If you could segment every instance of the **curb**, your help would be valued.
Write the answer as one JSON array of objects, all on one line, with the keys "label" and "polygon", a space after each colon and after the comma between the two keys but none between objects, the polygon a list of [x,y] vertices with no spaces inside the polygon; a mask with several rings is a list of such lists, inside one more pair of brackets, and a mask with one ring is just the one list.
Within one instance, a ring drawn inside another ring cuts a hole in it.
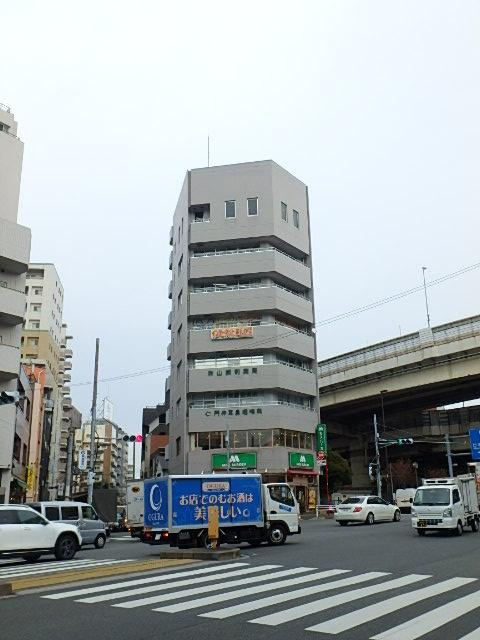
[{"label": "curb", "polygon": [[112,567],[101,567],[93,569],[67,571],[57,574],[16,579],[0,582],[0,596],[6,596],[11,595],[18,591],[34,588],[81,581],[95,578],[99,578],[113,576],[142,571],[148,571],[187,564],[191,564],[191,561],[186,559],[161,559],[149,561],[134,562],[120,566]]},{"label": "curb", "polygon": [[214,551],[206,549],[192,549],[173,551],[161,551],[156,554],[159,558],[166,559],[172,558],[173,559],[187,559],[198,560],[221,561],[232,559],[240,557],[240,548],[235,548],[226,550]]}]

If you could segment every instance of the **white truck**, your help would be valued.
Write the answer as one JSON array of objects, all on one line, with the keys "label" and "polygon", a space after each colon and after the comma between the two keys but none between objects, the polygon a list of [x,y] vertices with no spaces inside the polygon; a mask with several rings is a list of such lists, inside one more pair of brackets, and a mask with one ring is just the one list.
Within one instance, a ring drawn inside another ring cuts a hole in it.
[{"label": "white truck", "polygon": [[431,530],[449,530],[460,536],[466,526],[470,526],[473,532],[478,532],[480,517],[475,475],[467,474],[451,478],[436,478],[423,480],[422,485],[417,489],[411,510],[412,526],[421,537]]},{"label": "white truck", "polygon": [[416,488],[405,488],[401,489],[397,489],[395,493],[395,502],[396,504],[402,512],[410,512],[412,505],[416,492]]},{"label": "white truck", "polygon": [[144,525],[144,484],[142,480],[128,480],[126,488],[126,514],[125,525],[132,538],[133,537],[140,537],[142,533]]}]

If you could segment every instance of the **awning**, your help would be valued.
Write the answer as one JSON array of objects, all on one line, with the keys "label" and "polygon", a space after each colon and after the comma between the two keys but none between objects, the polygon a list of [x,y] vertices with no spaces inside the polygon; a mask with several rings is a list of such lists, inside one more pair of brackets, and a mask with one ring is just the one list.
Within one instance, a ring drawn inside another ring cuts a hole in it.
[{"label": "awning", "polygon": [[318,472],[313,470],[307,469],[288,469],[287,473],[289,474],[304,475],[317,476]]}]

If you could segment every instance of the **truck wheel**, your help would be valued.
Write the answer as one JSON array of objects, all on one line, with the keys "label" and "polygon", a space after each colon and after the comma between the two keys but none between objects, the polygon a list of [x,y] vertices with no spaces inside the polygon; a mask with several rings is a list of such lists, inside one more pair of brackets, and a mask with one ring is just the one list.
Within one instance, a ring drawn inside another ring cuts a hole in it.
[{"label": "truck wheel", "polygon": [[55,556],[57,560],[71,560],[75,556],[77,549],[77,540],[75,536],[70,534],[64,534],[59,537],[56,543],[55,548]]},{"label": "truck wheel", "polygon": [[426,535],[426,531],[423,529],[417,529],[417,534],[422,537]]},{"label": "truck wheel", "polygon": [[454,531],[455,535],[457,536],[461,536],[463,533],[463,526],[461,522],[459,521],[457,524],[456,528]]},{"label": "truck wheel", "polygon": [[281,524],[272,524],[267,534],[268,545],[278,546],[284,544],[287,536],[284,526]]},{"label": "truck wheel", "polygon": [[104,534],[99,534],[95,539],[94,544],[95,548],[100,549],[101,549],[105,546],[106,540],[106,538]]},{"label": "truck wheel", "polygon": [[[208,550],[213,550],[212,542],[208,535],[208,531],[206,531],[202,533],[202,534],[199,541],[200,542],[200,546]],[[218,541],[217,544],[216,548],[218,549],[220,545]]]},{"label": "truck wheel", "polygon": [[471,529],[474,533],[479,531],[479,526],[478,522],[476,518],[475,517],[472,521],[471,525]]}]

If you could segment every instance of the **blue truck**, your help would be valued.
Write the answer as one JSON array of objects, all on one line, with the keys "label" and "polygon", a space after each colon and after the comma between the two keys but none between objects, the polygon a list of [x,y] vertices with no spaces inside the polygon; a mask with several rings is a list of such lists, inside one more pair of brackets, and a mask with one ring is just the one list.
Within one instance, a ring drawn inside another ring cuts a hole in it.
[{"label": "blue truck", "polygon": [[141,541],[151,544],[168,543],[173,547],[183,548],[201,546],[208,548],[212,545],[208,535],[208,507],[218,506],[219,524],[219,543],[237,544],[245,541],[254,546],[266,542],[272,545],[283,544],[288,535],[299,534],[301,530],[299,523],[299,506],[293,493],[287,483],[273,483],[263,484],[259,474],[209,474],[205,475],[177,475],[145,480],[144,487],[144,528]]}]

